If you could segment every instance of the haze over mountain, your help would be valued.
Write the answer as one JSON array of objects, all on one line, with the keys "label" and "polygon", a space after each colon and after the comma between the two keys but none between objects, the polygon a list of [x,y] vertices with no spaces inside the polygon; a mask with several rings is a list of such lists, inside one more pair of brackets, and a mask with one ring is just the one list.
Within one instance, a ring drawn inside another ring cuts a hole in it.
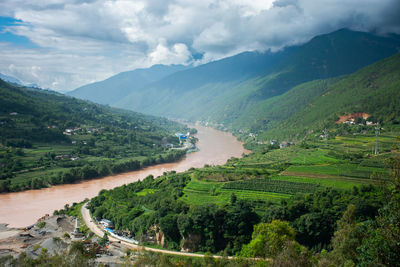
[{"label": "haze over mountain", "polygon": [[251,1],[247,0],[195,1],[157,1],[139,0],[133,1],[117,0],[113,1],[101,0],[80,1],[75,0],[39,1],[1,0],[0,5],[0,71],[24,81],[37,84],[41,87],[65,92],[92,82],[103,80],[118,73],[139,68],[145,68],[155,64],[193,64],[198,65],[248,51],[275,51],[284,47],[301,44],[317,35],[345,28],[367,32],[372,31],[382,34],[395,33],[400,34],[399,20],[400,4],[398,0],[345,1],[341,0],[320,1],[310,0],[263,0]]},{"label": "haze over mountain", "polygon": [[[268,52],[264,53],[248,52],[224,59],[189,69],[175,72],[151,83],[143,82],[142,87],[131,84],[128,78],[123,79],[118,75],[103,82],[96,83],[96,87],[99,93],[103,90],[109,92],[106,96],[114,91],[117,97],[122,88],[125,94],[122,98],[114,97],[109,97],[105,103],[115,106],[151,114],[195,120],[202,120],[229,125],[233,129],[257,127],[265,129],[259,122],[272,121],[272,125],[276,122],[287,117],[275,118],[267,114],[271,109],[271,98],[283,94],[298,85],[318,79],[325,79],[352,73],[363,67],[394,54],[399,51],[400,43],[398,36],[391,36],[383,37],[368,33],[351,31],[344,29],[328,34],[317,36],[303,45],[290,47],[276,53]],[[302,89],[310,101],[309,86],[304,85]],[[95,101],[100,97],[95,94],[89,94],[86,98]],[[77,95],[78,91],[83,89],[77,89],[71,95]],[[300,105],[294,101],[292,105]],[[300,97],[302,92],[297,89]],[[330,82],[323,82],[324,86]],[[126,77],[131,73],[125,73]]]},{"label": "haze over mountain", "polygon": [[23,83],[14,77],[13,77],[6,75],[0,73],[0,79],[2,79],[4,81],[17,84],[21,84],[22,85]]},{"label": "haze over mountain", "polygon": [[182,71],[191,67],[180,65],[173,65],[169,66],[161,65],[155,65],[147,69],[138,69],[131,71],[120,73],[103,81],[93,83],[80,87],[73,91],[68,93],[69,95],[88,100],[102,104],[111,104],[125,97],[135,89],[140,89],[151,83],[161,79],[178,71]]}]

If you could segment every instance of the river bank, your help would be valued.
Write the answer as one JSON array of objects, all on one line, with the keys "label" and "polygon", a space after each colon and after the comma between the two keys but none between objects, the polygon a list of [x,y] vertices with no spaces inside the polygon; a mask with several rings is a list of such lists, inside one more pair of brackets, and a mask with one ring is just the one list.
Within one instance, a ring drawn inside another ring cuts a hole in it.
[{"label": "river bank", "polygon": [[219,131],[211,128],[195,125],[198,130],[197,137],[199,140],[197,144],[199,151],[187,155],[179,162],[151,166],[141,170],[110,176],[100,179],[91,180],[76,184],[57,185],[50,188],[45,188],[38,190],[31,190],[20,192],[4,194],[0,195],[0,202],[3,206],[0,210],[0,223],[7,223],[11,227],[25,227],[34,223],[45,214],[52,214],[54,210],[62,209],[65,204],[71,204],[75,202],[79,202],[87,198],[91,198],[97,195],[100,190],[105,189],[110,189],[142,179],[149,175],[158,176],[166,172],[174,170],[178,172],[182,172],[193,167],[196,168],[202,167],[206,164],[211,165],[219,165],[224,164],[230,157],[241,157],[243,153],[247,153],[240,142],[230,133]]}]

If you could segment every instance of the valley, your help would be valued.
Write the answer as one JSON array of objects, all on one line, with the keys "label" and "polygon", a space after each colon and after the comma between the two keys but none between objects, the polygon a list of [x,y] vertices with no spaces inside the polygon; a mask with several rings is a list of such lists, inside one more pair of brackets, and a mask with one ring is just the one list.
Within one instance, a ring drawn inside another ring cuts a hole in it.
[{"label": "valley", "polygon": [[[159,65],[120,73],[105,80],[85,85],[63,95],[55,92],[12,84],[0,80],[0,162],[1,166],[0,179],[0,221],[15,227],[33,226],[40,229],[41,222],[35,223],[37,218],[46,214],[79,218],[79,233],[84,241],[68,242],[68,247],[93,244],[103,256],[111,252],[108,246],[120,245],[106,233],[117,233],[157,252],[153,254],[128,247],[119,247],[119,256],[111,262],[144,265],[223,266],[395,266],[399,261],[399,217],[400,113],[400,38],[397,34],[378,35],[374,33],[340,29],[329,33],[317,35],[301,44],[286,46],[276,51],[250,51],[198,65]],[[86,261],[94,263],[96,257],[88,247],[79,251]],[[46,251],[45,245],[39,242],[25,246],[28,251]],[[45,260],[71,256],[66,251],[43,255]],[[194,258],[180,252],[204,255],[201,259]],[[93,227],[93,223],[104,224],[103,231]],[[31,259],[40,262],[41,256],[35,252]],[[4,262],[12,262],[13,258],[5,258]]]},{"label": "valley", "polygon": [[[244,153],[248,153],[236,139],[231,134],[200,126],[191,125],[191,127],[195,127],[199,130],[196,135],[199,139],[197,145],[199,151],[185,155],[179,162],[159,164],[146,167],[140,170],[111,175],[96,179],[85,180],[78,183],[59,185],[55,185],[51,187],[38,190],[30,190],[19,192],[0,194],[0,202],[3,206],[0,210],[0,222],[9,224],[10,227],[25,227],[35,223],[37,219],[46,214],[52,214],[54,210],[62,209],[66,204],[71,205],[95,196],[102,190],[107,190],[143,179],[149,175],[161,175],[165,172],[174,171],[183,172],[193,167],[198,168],[202,167],[206,164],[213,165],[219,165],[224,164],[230,157],[239,157]],[[25,201],[29,198],[29,202]],[[32,176],[36,177],[33,173]]]},{"label": "valley", "polygon": [[0,80],[0,90],[2,97],[0,101],[0,133],[1,137],[0,156],[0,192],[10,192],[47,187],[53,185],[71,183],[97,178],[128,171],[133,171],[148,166],[176,161],[182,158],[186,154],[185,150],[167,149],[165,145],[179,147],[179,141],[175,134],[177,132],[187,132],[191,130],[183,125],[168,120],[116,109],[67,97],[59,94],[42,90],[11,85]]}]

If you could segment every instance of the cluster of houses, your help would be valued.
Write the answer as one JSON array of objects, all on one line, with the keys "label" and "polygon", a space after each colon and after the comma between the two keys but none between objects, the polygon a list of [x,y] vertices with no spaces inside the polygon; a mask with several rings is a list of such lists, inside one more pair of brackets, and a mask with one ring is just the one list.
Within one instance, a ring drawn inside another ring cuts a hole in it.
[{"label": "cluster of houses", "polygon": [[100,132],[101,130],[101,128],[86,128],[88,129],[77,127],[73,127],[75,128],[68,128],[64,130],[63,134],[66,135],[74,135],[80,133],[78,132],[87,133],[91,133]]},{"label": "cluster of houses", "polygon": [[119,232],[114,230],[114,225],[112,221],[103,218],[103,219],[100,220],[99,223],[107,233],[116,238],[120,240],[135,244],[137,245],[139,243],[138,241],[134,239],[129,237],[126,233]]},{"label": "cluster of houses", "polygon": [[65,135],[70,135],[77,134],[78,131],[82,129],[78,127],[74,127],[76,128],[70,128],[64,129],[66,130],[62,133]]},{"label": "cluster of houses", "polygon": [[[73,144],[77,144],[78,141],[74,140],[72,140],[71,143]],[[82,143],[83,145],[87,145],[87,141],[83,140]]]},{"label": "cluster of houses", "polygon": [[186,135],[181,133],[176,133],[175,135],[178,137],[180,144],[187,141],[189,136],[190,136],[190,135],[189,131]]},{"label": "cluster of houses", "polygon": [[100,220],[99,223],[103,228],[105,228],[114,229],[114,225],[113,222],[107,219],[104,219],[104,218]]},{"label": "cluster of houses", "polygon": [[358,118],[360,118],[364,120],[366,125],[368,126],[373,125],[377,125],[377,124],[371,121],[366,120],[371,117],[370,116],[370,115],[366,113],[362,112],[357,112],[359,113],[356,113],[340,116],[338,121],[335,122],[338,124],[342,124],[355,125]]},{"label": "cluster of houses", "polygon": [[80,158],[77,156],[68,155],[64,154],[65,155],[59,155],[55,156],[54,160],[55,158],[55,160],[70,159],[73,161],[77,160]]},{"label": "cluster of houses", "polygon": [[276,140],[270,140],[270,145],[275,145],[279,144],[279,147],[282,148],[280,149],[285,148],[291,145],[291,143],[285,141],[279,142]]},{"label": "cluster of houses", "polygon": [[[349,119],[351,120],[347,120],[342,123],[344,124],[355,125],[356,123],[354,119]],[[366,125],[369,126],[374,125],[378,125],[375,123],[370,121],[366,121]]]},{"label": "cluster of houses", "polygon": [[187,153],[192,153],[190,152],[198,151],[198,150],[195,145],[191,142],[189,141],[193,138],[189,132],[186,134],[176,133],[177,138],[178,136],[179,142],[180,144],[184,146],[175,149],[182,149],[187,151]]}]

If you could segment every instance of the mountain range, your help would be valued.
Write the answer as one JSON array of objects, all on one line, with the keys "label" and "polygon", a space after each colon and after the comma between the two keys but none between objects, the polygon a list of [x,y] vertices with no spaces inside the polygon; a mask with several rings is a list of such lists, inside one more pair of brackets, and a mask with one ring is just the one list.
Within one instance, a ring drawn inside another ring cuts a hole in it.
[{"label": "mountain range", "polygon": [[[153,66],[152,68],[136,70],[119,74],[104,81],[84,86],[69,93],[70,95],[113,106],[155,115],[198,121],[204,121],[222,125],[232,131],[239,131],[263,133],[272,131],[307,105],[318,98],[326,91],[335,88],[334,84],[345,84],[346,76],[364,67],[400,52],[400,39],[398,35],[382,36],[343,29],[327,34],[317,36],[302,45],[289,47],[277,52],[247,52],[195,67],[173,66]],[[391,61],[396,61],[399,57],[394,57]],[[354,106],[348,110],[357,110]]]},{"label": "mountain range", "polygon": [[133,71],[123,72],[109,78],[101,82],[96,82],[80,87],[69,93],[72,96],[102,104],[112,104],[127,96],[131,92],[139,89],[151,83],[161,79],[178,71],[186,70],[188,67],[181,65],[174,65],[170,66],[160,65],[155,65],[147,69],[138,69]]}]

